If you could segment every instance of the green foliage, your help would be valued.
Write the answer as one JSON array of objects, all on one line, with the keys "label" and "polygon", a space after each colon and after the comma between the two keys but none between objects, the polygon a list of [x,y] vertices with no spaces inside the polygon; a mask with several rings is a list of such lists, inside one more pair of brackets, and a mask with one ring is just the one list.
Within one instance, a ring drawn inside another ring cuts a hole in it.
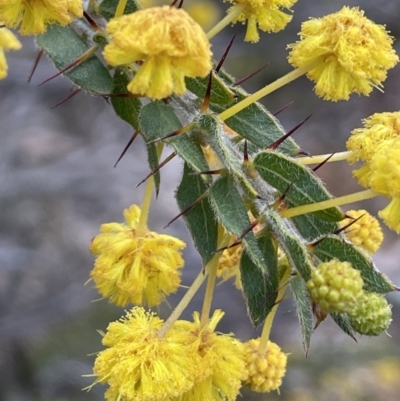
[{"label": "green foliage", "polygon": [[[98,12],[106,19],[109,20],[114,17],[116,9],[118,4],[118,0],[104,0],[100,3]],[[133,0],[128,0],[127,4],[124,11],[124,14],[128,14],[136,11],[140,8],[137,2]]]}]

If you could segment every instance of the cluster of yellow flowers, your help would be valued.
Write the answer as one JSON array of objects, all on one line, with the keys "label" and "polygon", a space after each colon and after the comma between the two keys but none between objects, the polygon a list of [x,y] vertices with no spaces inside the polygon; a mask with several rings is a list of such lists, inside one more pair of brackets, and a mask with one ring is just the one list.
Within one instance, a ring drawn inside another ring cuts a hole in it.
[{"label": "cluster of yellow flowers", "polygon": [[[228,279],[234,276],[236,287],[241,291],[243,282],[239,266],[245,249],[237,235],[218,222],[218,250],[203,269],[166,322],[143,306],[156,307],[179,288],[184,261],[181,253],[185,246],[184,242],[171,236],[150,231],[146,223],[155,180],[150,177],[141,208],[134,205],[124,211],[125,223],[104,223],[89,247],[96,258],[91,278],[102,296],[118,306],[135,305],[120,321],[111,323],[101,339],[105,349],[98,354],[94,366],[95,383],[109,384],[105,397],[110,401],[235,401],[243,385],[256,392],[267,392],[279,389],[286,369],[287,355],[268,338],[274,316],[292,277],[290,264],[273,237],[279,273],[276,301],[266,319],[261,337],[244,343],[230,334],[222,334],[215,329],[225,313],[217,309],[210,318],[211,304],[216,278]],[[206,77],[213,69],[210,39],[230,23],[247,23],[245,41],[258,42],[260,31],[278,32],[292,19],[289,13],[297,0],[227,0],[232,4],[225,17],[206,33],[185,10],[171,6],[150,7],[123,15],[128,0],[118,0],[114,16],[102,31],[105,39],[102,54],[108,66],[125,68],[132,75],[126,89],[134,96],[158,100],[186,94],[186,78]],[[387,73],[399,60],[392,47],[393,40],[384,27],[371,22],[359,8],[344,7],[336,13],[302,23],[299,41],[288,46],[290,53],[288,59],[294,70],[271,84],[237,102],[216,116],[221,123],[273,91],[305,74],[315,84],[315,93],[327,101],[348,100],[352,93],[368,95],[374,87],[381,87]],[[353,195],[289,208],[275,208],[280,217],[289,218],[380,195],[388,197],[392,202],[378,214],[390,228],[400,233],[400,112],[374,114],[364,121],[365,128],[354,130],[347,144],[348,152],[336,155],[329,161],[344,160],[364,163],[354,173],[361,185],[370,189]],[[303,292],[325,313],[347,313],[354,329],[362,334],[376,335],[385,330],[391,322],[390,307],[381,295],[365,291],[361,272],[349,263],[335,258],[312,269]],[[67,25],[86,14],[80,0],[0,0],[0,80],[8,73],[3,50],[18,49],[22,46],[9,29],[17,28],[22,35],[40,35],[51,24]],[[364,211],[349,211],[341,223],[350,241],[370,255],[377,251],[383,238],[378,221]],[[193,321],[180,320],[180,316],[208,275],[208,279],[202,312],[193,314]],[[220,168],[220,158],[208,144],[200,144],[210,168]],[[245,234],[264,229],[262,219],[252,218],[253,224]],[[323,156],[297,159],[302,164],[313,164],[325,160]],[[94,46],[88,56],[100,49]]]}]

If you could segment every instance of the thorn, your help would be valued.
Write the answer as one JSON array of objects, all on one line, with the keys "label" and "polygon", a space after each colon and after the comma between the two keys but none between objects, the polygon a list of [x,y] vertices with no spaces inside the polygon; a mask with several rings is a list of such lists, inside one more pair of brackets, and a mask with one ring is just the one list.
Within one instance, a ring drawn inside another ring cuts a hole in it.
[{"label": "thorn", "polygon": [[194,172],[188,174],[193,176],[197,175],[208,175],[221,174],[225,172],[227,170],[224,168],[222,169],[210,170],[206,171]]},{"label": "thorn", "polygon": [[31,80],[35,72],[40,61],[42,56],[43,56],[44,52],[44,51],[42,48],[38,53],[31,71],[28,78],[27,82],[30,83]]},{"label": "thorn", "polygon": [[100,30],[100,27],[98,25],[89,14],[85,11],[83,11],[83,15],[90,25],[96,32]]},{"label": "thorn", "polygon": [[275,116],[276,116],[286,109],[287,108],[295,102],[293,101],[290,102],[286,105],[284,106],[273,114]]},{"label": "thorn", "polygon": [[59,106],[67,101],[82,91],[82,90],[83,89],[79,88],[73,91],[73,92],[63,99],[54,105],[50,108],[53,109]]},{"label": "thorn", "polygon": [[216,72],[218,73],[222,67],[229,52],[232,46],[236,36],[236,34],[234,34],[227,47],[224,53],[221,58],[221,59],[215,69]]},{"label": "thorn", "polygon": [[116,97],[115,98],[121,97],[122,98],[135,98],[140,97],[140,95],[129,93],[123,93],[117,94],[119,93],[98,94],[94,93],[90,95],[97,97],[110,98]]},{"label": "thorn", "polygon": [[287,187],[280,197],[274,202],[274,205],[279,206],[284,200],[287,195],[287,194],[291,188],[293,186],[294,182],[291,182]]},{"label": "thorn", "polygon": [[332,158],[335,153],[336,152],[334,152],[323,161],[312,169],[315,172],[320,168],[326,163],[328,162],[330,158]]},{"label": "thorn", "polygon": [[149,178],[155,174],[156,173],[171,160],[176,156],[176,152],[173,152],[165,159],[153,170],[141,181],[135,186],[135,188],[139,187],[142,184]]},{"label": "thorn", "polygon": [[347,224],[345,226],[341,227],[333,232],[333,234],[337,235],[344,231],[351,226],[361,219],[361,218],[365,216],[365,213],[363,214],[357,218],[354,218],[350,216],[346,215],[344,216],[350,219],[353,219],[353,221],[351,221]]},{"label": "thorn", "polygon": [[201,195],[193,202],[176,216],[164,227],[164,229],[168,227],[175,221],[180,217],[183,215],[198,203],[200,202],[208,195],[207,191]]},{"label": "thorn", "polygon": [[297,155],[295,156],[305,156],[312,157],[312,155],[308,152],[304,150],[300,149]]},{"label": "thorn", "polygon": [[202,104],[200,108],[200,112],[202,113],[206,112],[206,111],[209,107],[211,96],[212,81],[213,77],[213,72],[211,71],[209,75],[209,77],[206,91]]},{"label": "thorn", "polygon": [[55,78],[70,69],[81,63],[87,59],[97,51],[98,47],[99,46],[95,45],[90,48],[75,60],[62,69],[52,76],[43,81],[39,84],[36,86],[40,86]]},{"label": "thorn", "polygon": [[244,151],[243,149],[244,157],[243,162],[244,164],[248,164],[249,161],[248,146],[247,140],[245,140],[244,143]]},{"label": "thorn", "polygon": [[262,66],[253,72],[244,77],[232,84],[232,87],[238,86],[239,85],[251,78],[260,72],[269,65],[269,61]]},{"label": "thorn", "polygon": [[183,5],[184,1],[185,0],[180,0],[180,1],[177,7],[179,9],[181,9]]},{"label": "thorn", "polygon": [[192,123],[188,125],[170,133],[163,137],[157,138],[146,143],[149,144],[155,143],[157,142],[183,134],[187,132],[192,129],[195,125],[196,124]]},{"label": "thorn", "polygon": [[300,127],[313,115],[309,115],[306,119],[297,125],[289,131],[289,132],[267,147],[267,149],[271,149],[273,150],[275,149],[283,142],[289,137]]},{"label": "thorn", "polygon": [[114,169],[123,157],[129,148],[132,144],[133,142],[139,134],[140,132],[140,130],[135,130],[135,131],[132,136],[123,150],[121,154],[114,165]]},{"label": "thorn", "polygon": [[238,246],[242,244],[242,241],[240,240],[235,240],[235,241],[228,245],[224,247],[216,249],[214,253],[223,252],[225,250]]}]

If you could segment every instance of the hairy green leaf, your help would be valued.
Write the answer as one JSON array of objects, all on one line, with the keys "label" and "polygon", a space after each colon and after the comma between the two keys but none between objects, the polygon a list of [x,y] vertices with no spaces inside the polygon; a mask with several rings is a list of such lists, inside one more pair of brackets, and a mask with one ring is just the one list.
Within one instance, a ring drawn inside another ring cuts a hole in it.
[{"label": "hairy green leaf", "polygon": [[[114,17],[119,1],[120,0],[104,0],[100,3],[99,8],[99,12],[102,16],[108,20],[112,19]],[[132,0],[128,0],[127,4],[124,11],[124,14],[128,14],[132,13],[136,11],[140,8],[136,2],[136,1]]]},{"label": "hairy green leaf", "polygon": [[[38,45],[43,49],[54,63],[57,69],[60,70],[72,63],[88,50],[88,47],[76,32],[69,26],[62,27],[58,25],[50,25],[45,33],[37,36],[36,40]],[[68,70],[64,73],[74,84],[83,89],[94,93],[107,94],[111,93],[112,89],[112,79],[108,70],[96,56],[92,55],[86,60],[74,67]]]}]

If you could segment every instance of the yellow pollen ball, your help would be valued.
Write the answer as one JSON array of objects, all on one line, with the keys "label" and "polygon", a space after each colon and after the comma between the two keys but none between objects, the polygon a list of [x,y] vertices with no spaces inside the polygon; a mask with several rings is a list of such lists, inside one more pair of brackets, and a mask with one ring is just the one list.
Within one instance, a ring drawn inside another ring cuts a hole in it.
[{"label": "yellow pollen ball", "polygon": [[140,208],[134,205],[124,211],[126,224],[113,223],[103,224],[101,228],[101,233],[94,238],[90,246],[90,251],[97,256],[91,275],[99,292],[113,303],[122,306],[132,303],[137,305],[146,304],[151,306],[160,304],[166,296],[176,291],[180,283],[180,270],[183,266],[184,262],[179,252],[186,246],[184,242],[171,236],[149,231],[146,227],[139,229]]},{"label": "yellow pollen ball", "polygon": [[277,390],[281,385],[286,371],[287,355],[283,353],[278,345],[270,341],[268,341],[265,352],[260,353],[259,349],[260,339],[253,339],[245,343],[245,354],[249,377],[244,383],[248,387],[252,390],[258,392],[269,392],[273,390]]},{"label": "yellow pollen ball", "polygon": [[20,25],[20,33],[23,35],[36,35],[44,33],[47,25],[56,23],[64,26],[70,23],[76,18],[79,18],[83,16],[82,0],[59,0],[55,1],[51,0],[0,0],[0,21],[3,21],[6,26],[12,28],[16,28]]},{"label": "yellow pollen ball", "polygon": [[398,57],[392,47],[393,40],[382,25],[378,25],[365,17],[363,12],[356,8],[350,8],[345,6],[339,11],[321,18],[308,20],[302,24],[299,42],[288,46],[291,50],[289,57],[290,64],[307,72],[307,76],[315,83],[315,93],[326,100],[348,100],[351,93],[367,95],[372,91],[373,87],[379,87],[386,78],[388,69],[392,68],[398,63]]},{"label": "yellow pollen ball", "polygon": [[247,20],[247,27],[245,41],[254,43],[259,41],[259,36],[258,29],[259,29],[265,32],[277,32],[285,28],[286,25],[291,21],[292,17],[291,15],[284,12],[280,9],[286,9],[291,12],[290,8],[298,1],[296,0],[224,0],[235,4],[227,10],[228,14],[235,11],[238,7],[244,7],[243,11],[233,20],[233,23],[240,22],[244,24]]},{"label": "yellow pollen ball", "polygon": [[[8,67],[4,52],[6,50],[17,50],[21,48],[21,44],[11,31],[4,27],[0,29],[0,79],[4,79],[7,75]],[[0,24],[1,26],[1,21]]]},{"label": "yellow pollen ball", "polygon": [[205,77],[212,69],[210,44],[202,28],[183,10],[168,6],[144,9],[112,20],[107,25],[107,33],[111,35],[112,40],[105,48],[103,53],[106,60],[111,66],[128,65],[138,61],[142,63],[138,71],[127,87],[130,92],[154,99],[162,99],[174,93],[178,95],[184,94],[186,90],[185,77]]},{"label": "yellow pollen ball", "polygon": [[193,385],[193,379],[196,375],[198,365],[201,361],[198,356],[196,344],[187,342],[188,334],[173,328],[168,330],[164,337],[159,338],[158,333],[163,323],[161,319],[152,312],[147,312],[143,308],[137,307],[131,310],[119,321],[110,323],[101,343],[107,348],[97,355],[93,370],[96,381],[90,388],[96,383],[109,384],[105,397],[108,401],[161,401],[170,400],[189,390]]},{"label": "yellow pollen ball", "polygon": [[341,221],[341,226],[343,227],[353,222],[346,230],[346,237],[354,244],[363,249],[371,255],[377,251],[381,245],[383,240],[383,234],[381,228],[377,219],[371,215],[365,210],[351,210],[346,212],[347,218]]},{"label": "yellow pollen ball", "polygon": [[237,289],[242,289],[241,277],[240,270],[240,260],[243,250],[243,245],[238,245],[224,250],[220,258],[218,265],[217,273],[217,277],[222,277],[223,281],[226,281],[232,277],[236,278],[235,279],[234,283]]}]

